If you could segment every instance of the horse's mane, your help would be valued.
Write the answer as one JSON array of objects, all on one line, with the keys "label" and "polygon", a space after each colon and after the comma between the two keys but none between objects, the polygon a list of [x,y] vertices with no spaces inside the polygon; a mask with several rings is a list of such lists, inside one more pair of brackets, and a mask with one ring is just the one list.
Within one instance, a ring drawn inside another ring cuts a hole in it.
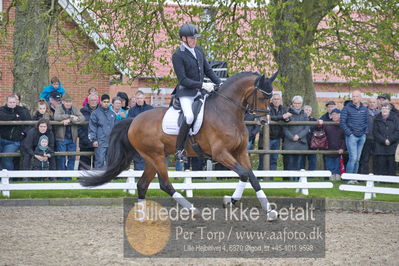
[{"label": "horse's mane", "polygon": [[240,72],[231,77],[228,78],[222,85],[220,89],[220,90],[224,90],[222,89],[229,87],[238,80],[244,77],[252,75],[261,75],[257,72],[247,71],[242,71],[244,72]]}]

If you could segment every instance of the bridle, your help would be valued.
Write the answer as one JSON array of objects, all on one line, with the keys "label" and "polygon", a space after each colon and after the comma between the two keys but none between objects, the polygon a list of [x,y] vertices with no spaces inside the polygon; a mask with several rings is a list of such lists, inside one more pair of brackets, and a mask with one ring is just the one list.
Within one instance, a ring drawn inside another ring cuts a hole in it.
[{"label": "bridle", "polygon": [[[253,97],[253,108],[249,108],[251,107],[247,106],[247,111],[252,114],[255,114],[257,117],[261,117],[269,114],[269,109],[258,109],[258,101],[257,92],[259,91],[264,95],[263,100],[265,100],[265,101],[271,98],[272,96],[272,92],[267,92],[263,90],[259,87],[259,79],[256,84],[254,90],[251,91],[247,98]],[[256,115],[258,113],[262,113],[265,115]]]},{"label": "bridle", "polygon": [[[253,103],[252,107],[248,105],[246,106],[237,103],[232,99],[222,94],[215,90],[214,93],[218,94],[218,95],[227,100],[231,103],[248,113],[255,114],[257,118],[258,117],[262,117],[268,115],[270,111],[267,109],[259,109],[257,108],[258,104],[258,100],[257,93],[259,90],[264,96],[264,100],[270,99],[272,96],[272,92],[267,92],[263,90],[260,88],[259,79],[258,79],[256,83],[255,87],[249,94],[246,98],[248,99],[253,96]],[[257,113],[263,113],[263,115],[257,115]]]}]

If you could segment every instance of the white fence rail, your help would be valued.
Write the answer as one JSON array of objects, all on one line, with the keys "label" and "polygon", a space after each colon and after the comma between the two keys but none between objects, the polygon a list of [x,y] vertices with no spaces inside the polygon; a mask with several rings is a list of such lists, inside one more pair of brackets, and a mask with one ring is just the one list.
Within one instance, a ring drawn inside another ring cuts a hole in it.
[{"label": "white fence rail", "polygon": [[[87,174],[96,173],[95,171],[10,171],[4,170],[0,172],[1,183],[0,188],[3,196],[10,197],[10,191],[23,190],[52,190],[85,189],[121,189],[125,190],[134,195],[137,188],[136,177],[141,177],[143,171],[134,171],[132,170],[124,171],[117,177],[127,178],[126,182],[114,182],[91,188],[83,187],[78,183],[9,183],[10,178],[39,178],[53,177],[57,178],[64,177],[82,177]],[[262,188],[270,189],[277,188],[295,188],[297,192],[307,195],[309,194],[308,188],[333,188],[332,182],[308,182],[308,177],[331,177],[331,171],[308,171],[302,170],[300,171],[254,171],[255,176],[260,177],[299,177],[299,182],[260,182]],[[174,188],[180,190],[186,190],[186,197],[193,197],[193,189],[236,189],[237,182],[207,182],[193,183],[191,178],[202,177],[229,177],[238,178],[238,175],[232,171],[169,171],[169,177],[180,178],[184,178],[184,183],[173,183]],[[159,183],[151,183],[148,189],[160,189]],[[249,181],[246,188],[251,188]]]},{"label": "white fence rail", "polygon": [[395,194],[399,195],[399,188],[375,187],[375,182],[380,182],[399,183],[399,178],[396,176],[384,176],[369,174],[370,175],[351,174],[345,173],[340,177],[344,180],[351,180],[366,181],[366,186],[358,185],[339,185],[339,189],[344,191],[363,192],[365,193],[364,198],[365,200],[370,199],[376,196],[376,193],[389,194]]}]

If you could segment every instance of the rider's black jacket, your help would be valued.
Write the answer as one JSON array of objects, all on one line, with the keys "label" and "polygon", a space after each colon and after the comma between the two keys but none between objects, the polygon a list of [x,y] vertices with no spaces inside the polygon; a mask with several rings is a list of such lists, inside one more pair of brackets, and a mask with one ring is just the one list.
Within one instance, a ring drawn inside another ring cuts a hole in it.
[{"label": "rider's black jacket", "polygon": [[198,90],[202,88],[202,84],[205,76],[211,79],[212,82],[216,84],[220,84],[221,80],[215,74],[207,61],[205,56],[201,48],[197,45],[194,49],[196,55],[196,59],[191,52],[182,45],[175,52],[172,57],[172,61],[175,73],[178,79],[179,83],[173,93],[176,97],[189,96],[195,96]]}]

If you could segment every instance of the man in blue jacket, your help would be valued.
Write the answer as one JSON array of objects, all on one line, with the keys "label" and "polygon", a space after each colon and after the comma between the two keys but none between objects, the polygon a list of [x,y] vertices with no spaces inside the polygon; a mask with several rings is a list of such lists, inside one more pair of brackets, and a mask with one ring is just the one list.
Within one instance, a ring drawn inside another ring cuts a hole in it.
[{"label": "man in blue jacket", "polygon": [[136,103],[134,107],[130,108],[128,113],[128,117],[134,118],[143,112],[153,109],[153,106],[149,105],[145,102],[145,97],[143,92],[139,90],[135,93],[135,95]]},{"label": "man in blue jacket", "polygon": [[194,117],[191,106],[196,96],[200,95],[200,91],[203,87],[209,91],[213,88],[213,84],[209,83],[203,83],[205,75],[214,83],[220,85],[221,81],[213,71],[208,62],[202,49],[196,45],[197,39],[200,35],[196,27],[192,24],[185,24],[180,27],[179,33],[181,44],[179,48],[175,52],[172,57],[173,67],[178,80],[178,85],[174,92],[176,98],[179,98],[185,118],[180,128],[176,144],[176,160],[182,161],[188,159],[184,154],[184,148],[188,133],[194,119]]},{"label": "man in blue jacket", "polygon": [[361,99],[362,101],[361,93],[358,89],[352,92],[352,101],[347,104],[342,111],[341,114],[340,127],[344,130],[345,136],[345,140],[347,148],[349,155],[349,159],[346,168],[346,173],[357,173],[359,166],[359,162],[363,147],[366,139],[366,135],[368,132],[368,109],[362,104]]},{"label": "man in blue jacket", "polygon": [[115,123],[116,117],[115,113],[109,109],[110,100],[110,96],[106,94],[101,96],[101,105],[94,111],[90,115],[88,136],[94,148],[95,154],[95,169],[104,169],[106,165],[107,153],[109,142],[109,137],[111,133],[113,127]]}]

